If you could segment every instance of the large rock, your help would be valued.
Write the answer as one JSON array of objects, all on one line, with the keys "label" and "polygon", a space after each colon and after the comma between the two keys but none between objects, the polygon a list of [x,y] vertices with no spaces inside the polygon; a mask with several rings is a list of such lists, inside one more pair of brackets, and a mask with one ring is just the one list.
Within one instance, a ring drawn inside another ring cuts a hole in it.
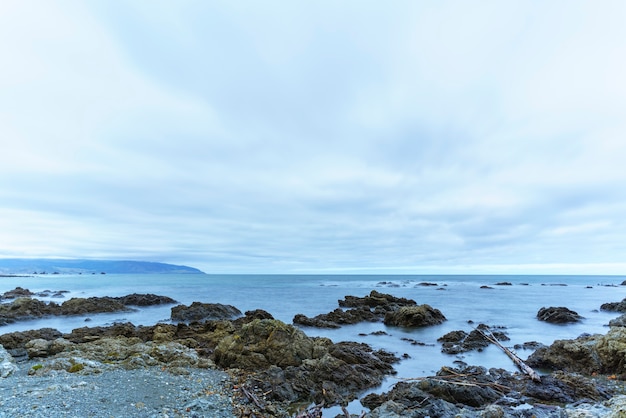
[{"label": "large rock", "polygon": [[81,315],[95,313],[105,313],[125,311],[131,311],[124,304],[110,297],[92,297],[88,298],[72,298],[62,303],[57,314],[60,315]]},{"label": "large rock", "polygon": [[561,324],[566,323],[572,323],[581,321],[584,318],[576,312],[569,309],[565,307],[542,307],[537,314],[537,318],[542,321],[553,323]]},{"label": "large rock", "polygon": [[303,401],[330,404],[347,402],[355,397],[357,392],[380,384],[385,375],[393,373],[392,363],[398,360],[394,355],[381,351],[374,351],[367,344],[351,343],[333,344],[329,339],[308,337],[302,331],[295,327],[276,320],[255,319],[245,323],[231,335],[225,337],[216,347],[214,355],[215,363],[222,367],[243,369],[256,372],[252,383],[274,400],[290,402]]},{"label": "large rock", "polygon": [[364,297],[347,296],[342,300],[337,301],[341,307],[352,307],[352,308],[365,306],[371,308],[376,307],[391,306],[395,307],[404,306],[411,306],[416,305],[416,301],[409,299],[396,297],[392,295],[381,293],[375,290],[372,290],[369,295]]},{"label": "large rock", "polygon": [[14,299],[24,297],[30,297],[34,295],[35,294],[28,289],[25,289],[21,287],[16,287],[15,289],[8,291],[4,293],[0,296],[0,299]]},{"label": "large rock", "polygon": [[620,302],[611,302],[602,304],[600,308],[602,310],[615,312],[626,313],[626,299],[624,299]]},{"label": "large rock", "polygon": [[626,375],[626,328],[620,327],[612,327],[606,335],[583,336],[573,340],[558,340],[548,347],[539,348],[528,358],[527,363],[532,367],[581,373],[587,375],[598,374],[609,374]]},{"label": "large rock", "polygon": [[302,314],[298,314],[294,316],[293,323],[299,325],[316,327],[321,328],[338,328],[342,325],[351,324],[355,324],[361,322],[375,322],[380,321],[381,316],[373,312],[367,307],[359,307],[357,308],[345,310],[338,308],[326,314],[321,314],[314,317],[310,318]]},{"label": "large rock", "polygon": [[420,327],[440,324],[446,320],[445,316],[438,309],[434,308],[427,304],[416,306],[404,306],[395,311],[389,312],[385,315],[384,321],[385,325],[408,327]]},{"label": "large rock", "polygon": [[112,298],[127,306],[149,306],[167,304],[172,304],[177,303],[174,299],[170,298],[170,297],[152,294],[138,294],[136,293],[124,296]]},{"label": "large rock", "polygon": [[233,306],[216,303],[209,303],[193,302],[190,306],[182,305],[175,306],[171,310],[171,319],[177,321],[183,321],[188,322],[192,321],[211,320],[232,319],[242,314],[240,310]]},{"label": "large rock", "polygon": [[481,351],[492,343],[484,336],[487,335],[491,336],[498,341],[506,341],[510,339],[504,332],[491,329],[488,325],[481,324],[469,333],[462,330],[451,331],[436,340],[442,343],[442,352],[448,354],[458,354],[474,350]]}]

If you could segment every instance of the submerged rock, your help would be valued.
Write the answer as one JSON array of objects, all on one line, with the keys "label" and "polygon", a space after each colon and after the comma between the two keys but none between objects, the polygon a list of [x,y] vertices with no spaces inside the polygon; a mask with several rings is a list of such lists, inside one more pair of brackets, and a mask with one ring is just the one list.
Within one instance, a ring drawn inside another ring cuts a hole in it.
[{"label": "submerged rock", "polygon": [[570,323],[579,322],[584,318],[576,312],[569,309],[565,307],[542,307],[537,314],[537,318],[542,321],[559,324],[566,323]]}]

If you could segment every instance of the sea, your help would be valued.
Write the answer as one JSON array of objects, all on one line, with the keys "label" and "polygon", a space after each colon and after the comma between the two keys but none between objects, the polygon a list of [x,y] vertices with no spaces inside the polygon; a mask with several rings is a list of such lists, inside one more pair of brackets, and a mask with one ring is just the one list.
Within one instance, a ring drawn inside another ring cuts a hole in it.
[{"label": "sea", "polygon": [[[499,348],[492,346],[482,351],[451,355],[443,354],[437,339],[450,331],[461,330],[469,332],[480,323],[500,327],[511,338],[503,344],[510,348],[526,342],[537,342],[547,345],[558,339],[572,339],[584,334],[607,333],[608,322],[619,314],[599,310],[602,303],[622,301],[626,296],[625,276],[533,275],[287,275],[155,274],[54,275],[49,274],[24,277],[0,277],[0,294],[19,286],[35,292],[50,291],[68,291],[63,298],[41,298],[59,303],[72,297],[119,296],[135,293],[150,293],[172,297],[180,303],[188,305],[195,301],[233,305],[242,311],[264,309],[276,318],[289,324],[298,312],[311,317],[339,308],[338,301],[347,295],[365,296],[373,290],[415,300],[419,304],[427,304],[440,310],[448,320],[440,325],[409,329],[366,322],[334,329],[301,328],[307,335],[328,337],[335,342],[346,341],[364,342],[375,348],[389,351],[404,359],[396,365],[397,374],[386,379],[380,387],[370,390],[379,393],[385,391],[400,380],[434,375],[443,366],[454,366],[462,362],[471,365],[502,368],[513,371],[517,368]],[[169,323],[171,305],[143,308],[130,312],[70,317],[54,317],[15,323],[0,327],[0,334],[16,331],[51,327],[65,333],[79,327],[108,325],[118,322],[131,322],[136,325],[152,325],[158,322]],[[570,308],[585,318],[580,323],[559,325],[539,321],[536,316],[539,308],[552,306]],[[517,354],[524,360],[533,351],[518,349]],[[359,413],[362,406],[352,403],[348,409],[353,413]]]}]

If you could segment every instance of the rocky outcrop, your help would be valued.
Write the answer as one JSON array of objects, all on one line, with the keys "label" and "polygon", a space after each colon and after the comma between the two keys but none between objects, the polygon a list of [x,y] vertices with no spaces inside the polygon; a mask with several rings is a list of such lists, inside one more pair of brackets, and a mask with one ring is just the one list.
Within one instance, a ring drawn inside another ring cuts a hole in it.
[{"label": "rocky outcrop", "polygon": [[421,327],[440,324],[446,320],[445,316],[438,309],[434,308],[427,304],[416,306],[405,306],[401,307],[397,310],[387,313],[384,318],[385,325],[408,327]]},{"label": "rocky outcrop", "polygon": [[524,376],[501,369],[487,369],[480,367],[470,366],[459,369],[444,367],[434,376],[396,384],[391,391],[381,395],[371,394],[362,399],[362,404],[373,411],[366,415],[368,418],[425,417],[451,417],[458,416],[479,418],[488,417],[554,417],[571,416],[562,409],[552,405],[548,406],[546,402],[562,405],[579,401],[603,401],[610,396],[611,389],[592,379],[560,372],[542,377],[541,382],[535,382]]},{"label": "rocky outcrop", "polygon": [[372,290],[369,295],[364,297],[346,296],[343,300],[339,300],[338,303],[340,307],[346,307],[353,308],[366,306],[370,308],[379,307],[390,307],[389,310],[402,306],[409,306],[416,305],[416,301],[408,299],[395,297],[391,295],[381,293],[375,290]]},{"label": "rocky outcrop", "polygon": [[15,289],[8,291],[4,293],[0,296],[0,299],[14,299],[24,297],[30,297],[34,295],[36,295],[28,289],[25,289],[21,287],[16,287]]},{"label": "rocky outcrop", "polygon": [[538,349],[528,358],[527,363],[532,367],[580,373],[585,375],[600,374],[613,374],[626,376],[626,328],[620,327],[612,327],[606,335],[582,336],[573,340],[558,340],[548,347],[542,347]]},{"label": "rocky outcrop", "polygon": [[[87,314],[132,311],[133,309],[128,307],[129,305],[144,306],[168,303],[176,303],[173,299],[167,297],[150,294],[134,294],[126,296],[113,298],[107,297],[72,298],[64,302],[60,305],[54,302],[47,303],[29,296],[16,298],[10,303],[0,304],[0,326],[17,321],[27,320],[49,316],[83,315]],[[27,289],[21,289],[18,293],[22,294],[31,293]]]},{"label": "rocky outcrop", "polygon": [[240,310],[233,306],[216,303],[209,303],[193,302],[190,306],[180,305],[176,306],[171,309],[171,319],[177,321],[186,321],[184,322],[207,320],[232,319],[242,314]]},{"label": "rocky outcrop", "polygon": [[362,306],[352,309],[345,310],[338,308],[326,314],[321,314],[314,317],[310,318],[302,314],[298,314],[294,316],[293,321],[294,324],[322,328],[338,328],[342,325],[359,323],[360,322],[375,322],[380,321],[381,317],[380,315],[372,311],[367,307]]},{"label": "rocky outcrop", "polygon": [[485,337],[485,334],[493,337],[498,341],[506,341],[510,338],[502,331],[493,330],[488,326],[484,324],[481,324],[475,329],[468,333],[462,330],[451,331],[438,339],[437,341],[442,343],[442,352],[448,354],[458,354],[474,350],[481,351],[492,343]]},{"label": "rocky outcrop", "polygon": [[414,300],[396,297],[373,290],[366,297],[346,296],[344,300],[338,300],[340,307],[326,314],[321,314],[311,318],[301,314],[294,315],[293,323],[298,325],[325,328],[338,328],[343,325],[364,322],[377,322],[382,321],[388,325],[396,325],[409,327],[433,325],[446,320],[441,312],[427,305],[418,306]]},{"label": "rocky outcrop", "polygon": [[256,372],[254,384],[274,400],[291,402],[304,401],[324,402],[328,404],[345,403],[353,399],[359,391],[379,385],[385,375],[393,373],[392,363],[398,360],[394,355],[381,351],[374,351],[367,344],[351,343],[333,344],[329,339],[308,337],[302,331],[295,327],[276,320],[263,320],[255,319],[244,324],[232,334],[223,339],[216,348],[214,358],[217,365],[227,368],[237,368]]},{"label": "rocky outcrop", "polygon": [[626,299],[624,299],[620,302],[611,302],[602,304],[600,308],[601,310],[608,311],[624,313],[626,313]]},{"label": "rocky outcrop", "polygon": [[568,323],[572,323],[581,321],[584,318],[576,312],[569,309],[565,307],[542,307],[537,314],[537,318],[542,321],[559,324]]},{"label": "rocky outcrop", "polygon": [[136,293],[124,296],[112,298],[115,300],[126,306],[150,306],[168,304],[173,304],[178,302],[171,298],[170,297],[152,294],[139,294]]}]

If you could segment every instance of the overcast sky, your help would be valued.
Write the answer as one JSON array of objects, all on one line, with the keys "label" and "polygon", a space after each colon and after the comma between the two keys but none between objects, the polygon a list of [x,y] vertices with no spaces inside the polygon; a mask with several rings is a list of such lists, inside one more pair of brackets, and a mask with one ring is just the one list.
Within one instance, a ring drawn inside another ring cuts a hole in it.
[{"label": "overcast sky", "polygon": [[210,273],[626,273],[626,2],[620,1],[261,1],[64,1],[2,0],[0,4],[0,256],[136,259],[192,265]]}]

